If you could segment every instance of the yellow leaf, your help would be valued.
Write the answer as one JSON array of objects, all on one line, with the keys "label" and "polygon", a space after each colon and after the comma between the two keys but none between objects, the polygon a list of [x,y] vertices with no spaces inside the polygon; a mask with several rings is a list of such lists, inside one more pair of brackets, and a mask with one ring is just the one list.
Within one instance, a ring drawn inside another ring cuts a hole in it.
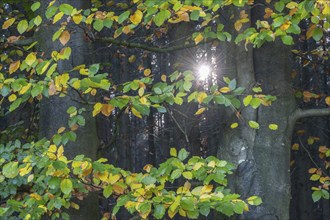
[{"label": "yellow leaf", "polygon": [[237,128],[238,127],[238,123],[232,123],[230,127],[233,129]]},{"label": "yellow leaf", "polygon": [[144,93],[144,88],[142,87],[140,87],[138,91],[139,96],[142,97]]},{"label": "yellow leaf", "polygon": [[42,197],[39,195],[35,193],[31,193],[33,194],[30,194],[30,197],[35,199],[39,201],[40,200],[42,200]]},{"label": "yellow leaf", "polygon": [[53,153],[57,151],[57,149],[56,145],[50,145],[49,150],[48,148],[48,152],[49,152]]},{"label": "yellow leaf", "polygon": [[212,191],[213,187],[213,185],[206,185],[204,186],[203,186],[201,190],[201,194],[206,193],[210,193]]},{"label": "yellow leaf", "polygon": [[63,46],[67,44],[67,43],[70,39],[70,37],[71,37],[69,32],[66,30],[62,32],[60,37],[59,39],[60,41]]},{"label": "yellow leaf", "polygon": [[149,69],[145,69],[144,72],[144,76],[146,76],[146,77],[150,75],[151,74],[151,70]]},{"label": "yellow leaf", "polygon": [[131,55],[128,59],[129,62],[132,63],[136,61],[136,56],[135,55]]},{"label": "yellow leaf", "polygon": [[167,77],[164,73],[161,77],[161,80],[164,82],[166,82]]},{"label": "yellow leaf", "polygon": [[33,64],[36,60],[37,59],[35,53],[31,52],[33,53],[31,53],[26,57],[25,62],[28,63],[26,64],[30,66],[33,65]]},{"label": "yellow leaf", "polygon": [[88,75],[89,72],[88,69],[83,68],[79,70],[79,73],[82,75]]},{"label": "yellow leaf", "polygon": [[115,108],[115,107],[109,104],[103,104],[102,109],[102,114],[108,117],[109,116],[110,116],[112,112]]},{"label": "yellow leaf", "polygon": [[64,14],[63,12],[60,12],[58,13],[54,16],[53,23],[54,24],[62,18]]},{"label": "yellow leaf", "polygon": [[19,59],[18,61],[16,61],[10,64],[9,69],[9,74],[11,74],[17,71],[20,66],[21,63]]},{"label": "yellow leaf", "polygon": [[278,129],[278,125],[274,124],[269,124],[269,129],[273,130],[277,130]]},{"label": "yellow leaf", "polygon": [[96,103],[94,106],[94,107],[92,115],[93,113],[93,117],[94,117],[101,112],[103,105],[100,103]]},{"label": "yellow leaf", "polygon": [[10,95],[8,98],[9,102],[12,102],[16,100],[17,98],[18,97],[14,94]]},{"label": "yellow leaf", "polygon": [[62,144],[58,149],[57,154],[57,158],[60,158],[62,155],[63,157],[64,149]]},{"label": "yellow leaf", "polygon": [[150,104],[147,99],[146,97],[142,97],[141,96],[140,101],[143,105],[149,105]]},{"label": "yellow leaf", "polygon": [[134,14],[130,16],[130,20],[134,25],[138,25],[142,20],[143,14],[140,10],[137,10]]},{"label": "yellow leaf", "polygon": [[242,24],[240,20],[239,20],[235,22],[234,25],[236,31],[238,31],[242,28]]},{"label": "yellow leaf", "polygon": [[195,37],[195,39],[194,40],[196,45],[204,39],[203,35],[200,33]]},{"label": "yellow leaf", "polygon": [[112,175],[110,172],[108,179],[109,183],[112,184],[116,183],[120,178],[121,176],[118,174]]},{"label": "yellow leaf", "polygon": [[133,106],[131,109],[131,110],[133,114],[134,115],[139,118],[143,118],[142,117],[141,113],[134,108]]},{"label": "yellow leaf", "polygon": [[216,164],[215,161],[210,161],[207,166],[213,168],[214,168]]},{"label": "yellow leaf", "polygon": [[296,143],[292,145],[292,150],[296,151],[299,150],[299,144]]},{"label": "yellow leaf", "polygon": [[231,90],[230,89],[229,87],[222,87],[222,89],[221,87],[219,91],[222,93],[227,93]]},{"label": "yellow leaf", "polygon": [[24,176],[29,173],[32,169],[32,167],[30,165],[32,164],[28,163],[27,164],[24,168],[20,168],[19,171],[20,176]]},{"label": "yellow leaf", "polygon": [[11,18],[7,20],[3,23],[2,28],[2,29],[6,29],[10,27],[15,21],[17,19],[13,18]]},{"label": "yellow leaf", "polygon": [[99,179],[105,182],[107,182],[109,174],[108,171],[104,171],[103,173],[99,173],[98,175]]},{"label": "yellow leaf", "polygon": [[280,28],[280,29],[284,31],[288,29],[291,25],[291,22],[289,21],[287,21],[281,25]]},{"label": "yellow leaf", "polygon": [[31,83],[26,84],[28,85],[22,87],[22,88],[19,92],[20,95],[22,95],[26,93],[30,88],[31,87]]},{"label": "yellow leaf", "polygon": [[325,99],[326,104],[329,106],[330,106],[330,96],[327,96]]},{"label": "yellow leaf", "polygon": [[84,17],[80,14],[77,14],[72,17],[72,18],[74,22],[74,23],[79,24],[80,24],[83,18]]},{"label": "yellow leaf", "polygon": [[73,209],[79,210],[80,206],[77,204],[73,202],[70,202],[70,207],[75,208]]},{"label": "yellow leaf", "polygon": [[131,28],[129,26],[125,26],[122,30],[123,33],[127,34],[131,32]]},{"label": "yellow leaf", "polygon": [[206,97],[207,99],[207,94],[204,92],[200,92],[197,97],[197,100],[200,105]]},{"label": "yellow leaf", "polygon": [[60,127],[57,132],[59,134],[60,134],[67,128],[63,127]]},{"label": "yellow leaf", "polygon": [[206,109],[207,108],[202,107],[204,108],[200,108],[195,114],[195,115],[199,115],[203,113]]}]

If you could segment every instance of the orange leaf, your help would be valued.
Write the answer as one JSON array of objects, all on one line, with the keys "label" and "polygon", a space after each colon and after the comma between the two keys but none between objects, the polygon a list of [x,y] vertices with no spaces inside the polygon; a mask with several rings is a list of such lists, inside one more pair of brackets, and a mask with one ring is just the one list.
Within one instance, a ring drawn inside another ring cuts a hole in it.
[{"label": "orange leaf", "polygon": [[2,28],[2,29],[6,29],[10,27],[15,21],[17,19],[13,18],[11,18],[7,20],[3,23]]},{"label": "orange leaf", "polygon": [[102,109],[102,114],[108,117],[109,116],[110,116],[112,112],[115,108],[115,107],[109,104],[103,104]]},{"label": "orange leaf", "polygon": [[15,72],[19,68],[21,63],[20,64],[20,60],[19,60],[17,61],[16,61],[10,64],[9,69],[9,74],[11,74]]},{"label": "orange leaf", "polygon": [[60,41],[63,46],[67,44],[67,43],[70,39],[70,33],[66,30],[64,31],[63,31],[59,39]]}]

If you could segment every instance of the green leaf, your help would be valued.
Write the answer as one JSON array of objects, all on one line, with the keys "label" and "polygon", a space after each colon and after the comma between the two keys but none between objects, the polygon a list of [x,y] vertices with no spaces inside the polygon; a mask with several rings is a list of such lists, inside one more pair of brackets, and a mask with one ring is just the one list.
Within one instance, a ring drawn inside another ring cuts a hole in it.
[{"label": "green leaf", "polygon": [[27,29],[28,28],[28,24],[27,20],[22,20],[18,23],[17,28],[17,29],[20,34],[24,33]]},{"label": "green leaf", "polygon": [[316,28],[313,33],[313,36],[312,36],[315,41],[320,41],[323,36],[323,32],[321,28]]},{"label": "green leaf", "polygon": [[250,95],[246,96],[243,100],[243,102],[244,106],[248,106],[250,103],[253,97],[251,96],[253,95]]},{"label": "green leaf", "polygon": [[197,21],[199,19],[200,11],[198,10],[194,10],[190,15],[190,19],[194,21]]},{"label": "green leaf", "polygon": [[96,31],[100,32],[104,27],[104,24],[102,20],[98,19],[93,23],[93,27]]},{"label": "green leaf", "polygon": [[278,12],[282,12],[285,6],[285,4],[281,1],[279,1],[275,3],[275,8]]},{"label": "green leaf", "polygon": [[316,202],[320,200],[322,196],[322,191],[320,190],[316,191],[315,190],[312,194],[312,198],[314,202]]},{"label": "green leaf", "polygon": [[178,154],[178,158],[182,161],[186,159],[188,157],[189,153],[183,148],[181,149],[180,150]]},{"label": "green leaf", "polygon": [[38,2],[33,3],[31,7],[31,9],[33,12],[39,9],[41,4],[40,4],[39,0]]},{"label": "green leaf", "polygon": [[119,15],[118,19],[118,23],[120,24],[124,22],[129,16],[130,15],[130,11],[127,11],[123,12],[123,13]]},{"label": "green leaf", "polygon": [[38,96],[43,90],[43,86],[36,84],[38,85],[35,85],[31,91],[31,96],[34,97]]},{"label": "green leaf", "polygon": [[10,208],[6,208],[0,207],[0,216],[4,216],[4,215],[8,210]]},{"label": "green leaf", "polygon": [[329,192],[323,189],[321,190],[322,194],[322,197],[325,199],[329,199]]},{"label": "green leaf", "polygon": [[38,16],[34,18],[34,23],[37,27],[38,26],[42,23],[42,19],[41,16],[38,15]]},{"label": "green leaf", "polygon": [[10,162],[6,164],[5,164],[2,169],[2,174],[7,178],[14,178],[19,174],[18,163],[19,162]]},{"label": "green leaf", "polygon": [[106,198],[110,197],[113,191],[113,189],[112,184],[111,186],[110,184],[106,186],[103,191],[103,196]]},{"label": "green leaf", "polygon": [[170,18],[171,14],[170,11],[162,9],[153,19],[154,23],[159,27],[160,26],[164,23],[166,19]]},{"label": "green leaf", "polygon": [[46,10],[45,15],[47,19],[49,19],[55,15],[58,9],[58,7],[57,7],[53,5],[53,6],[50,7]]},{"label": "green leaf", "polygon": [[288,35],[283,36],[281,37],[282,41],[285,45],[292,45],[293,44],[293,40],[292,36]]},{"label": "green leaf", "polygon": [[155,180],[157,179],[153,177],[148,175],[149,176],[145,176],[142,180],[142,183],[146,185],[154,184],[157,180]]},{"label": "green leaf", "polygon": [[69,179],[63,179],[61,182],[60,186],[61,190],[64,194],[68,194],[72,191],[73,187],[72,181]]},{"label": "green leaf", "polygon": [[170,177],[173,181],[174,180],[180,177],[182,173],[181,169],[177,169],[173,171]]},{"label": "green leaf", "polygon": [[244,208],[244,203],[242,202],[236,202],[238,203],[234,203],[233,208],[234,212],[238,214],[243,214]]},{"label": "green leaf", "polygon": [[208,206],[204,206],[204,204],[201,208],[200,206],[200,210],[199,210],[201,214],[205,216],[206,218],[210,212],[210,207]]},{"label": "green leaf", "polygon": [[72,8],[74,7],[68,4],[62,4],[59,6],[59,10],[65,14],[67,15],[71,15],[72,12],[74,8]]},{"label": "green leaf", "polygon": [[249,121],[248,123],[250,127],[255,129],[259,129],[259,127],[260,127],[258,123],[254,121]]},{"label": "green leaf", "polygon": [[255,109],[256,109],[260,106],[261,102],[259,98],[253,98],[250,102],[250,106]]},{"label": "green leaf", "polygon": [[183,197],[180,202],[180,205],[184,210],[191,211],[195,210],[194,204],[193,197]]},{"label": "green leaf", "polygon": [[160,204],[157,204],[154,209],[154,211],[153,216],[157,219],[162,219],[165,214],[166,209],[165,209],[164,205]]},{"label": "green leaf", "polygon": [[22,101],[22,100],[23,99],[19,98],[17,99],[10,105],[9,110],[11,112],[18,108],[20,105]]}]

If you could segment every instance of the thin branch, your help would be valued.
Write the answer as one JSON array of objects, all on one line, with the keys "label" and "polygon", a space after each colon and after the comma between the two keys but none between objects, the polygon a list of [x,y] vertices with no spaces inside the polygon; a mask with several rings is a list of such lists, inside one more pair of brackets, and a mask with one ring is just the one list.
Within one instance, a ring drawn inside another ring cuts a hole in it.
[{"label": "thin branch", "polygon": [[210,39],[205,41],[201,44],[189,43],[191,44],[182,44],[170,47],[159,47],[151,46],[144,44],[130,42],[123,40],[118,40],[114,38],[110,37],[103,37],[105,38],[100,38],[96,39],[96,41],[104,43],[113,44],[130,48],[137,48],[148,51],[160,53],[167,53],[194,47],[209,43],[213,41],[214,41],[214,39]]},{"label": "thin branch", "polygon": [[189,139],[187,134],[180,125],[174,116],[172,111],[166,107],[167,111],[168,111],[170,116],[171,116],[172,120],[174,121],[178,128],[182,133],[185,137],[185,139],[188,145],[189,143]]},{"label": "thin branch", "polygon": [[21,39],[12,43],[9,43],[16,46],[28,46],[32,44],[35,40],[35,39],[31,37],[32,38],[27,38]]},{"label": "thin branch", "polygon": [[302,118],[311,117],[315,117],[330,116],[330,108],[315,109],[311,109],[303,110],[299,108],[298,108],[291,114],[289,118],[287,131],[288,137],[289,138],[291,138],[292,134],[293,134],[294,128],[296,121]]}]

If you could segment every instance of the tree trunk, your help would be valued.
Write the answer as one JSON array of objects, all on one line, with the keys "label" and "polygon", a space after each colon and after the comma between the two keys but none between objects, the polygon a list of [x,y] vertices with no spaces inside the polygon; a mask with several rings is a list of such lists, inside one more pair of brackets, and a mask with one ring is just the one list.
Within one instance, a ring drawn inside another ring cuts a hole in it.
[{"label": "tree trunk", "polygon": [[[96,132],[96,125],[95,120],[91,114],[91,107],[73,101],[71,97],[79,100],[78,96],[73,90],[68,90],[69,96],[62,97],[54,96],[47,99],[45,98],[41,101],[40,108],[40,137],[50,138],[55,134],[60,127],[67,127],[68,117],[67,110],[70,106],[74,106],[78,109],[83,107],[87,109],[87,113],[84,115],[86,122],[85,127],[80,127],[77,131],[77,140],[74,142],[69,142],[65,147],[65,155],[71,159],[77,155],[82,154],[93,159],[96,159],[98,140]],[[70,25],[68,29],[71,33],[71,39],[67,46],[71,47],[72,51],[72,55],[69,61],[59,61],[57,71],[61,74],[80,64],[86,63],[86,60],[84,56],[88,51],[88,47],[87,43],[84,39],[84,32],[75,25]],[[93,220],[98,218],[98,197],[96,193],[92,193],[82,202],[77,202],[80,206],[80,210],[76,211],[72,210],[69,211],[71,219],[78,219]],[[61,49],[62,47],[58,41],[52,42],[52,36],[54,32],[58,30],[59,26],[57,25],[48,26],[42,27],[37,34],[39,45],[39,50],[45,52],[45,56],[49,57],[52,51]],[[79,9],[80,8],[85,8],[89,6],[89,1],[85,0],[67,1],[58,1],[57,4],[68,3]],[[43,1],[43,7],[41,11],[45,11],[47,6],[50,1]],[[79,73],[72,73],[71,77],[74,76],[79,77]]]},{"label": "tree trunk", "polygon": [[[253,195],[257,195],[261,197],[263,202],[259,207],[251,208],[249,212],[242,216],[242,219],[271,219],[281,219],[285,220],[289,219],[290,187],[289,162],[290,160],[290,138],[287,134],[289,129],[288,125],[290,116],[295,109],[295,101],[292,90],[289,83],[290,79],[291,66],[290,57],[290,49],[285,46],[281,42],[277,42],[266,44],[259,49],[248,48],[247,52],[243,45],[227,44],[224,51],[226,58],[223,64],[229,76],[236,79],[239,85],[247,88],[246,93],[251,93],[250,89],[257,84],[260,84],[263,89],[263,93],[275,95],[278,99],[269,107],[259,107],[256,111],[250,107],[242,109],[240,113],[241,117],[240,123],[240,127],[236,129],[231,129],[229,124],[221,124],[225,127],[220,138],[220,144],[218,150],[218,157],[224,158],[234,163],[238,166],[234,176],[231,180],[233,184],[231,187],[245,199]],[[234,113],[230,113],[226,110],[223,115],[223,120],[231,123],[235,118]],[[249,119],[259,123],[261,129],[255,130],[248,126]],[[272,123],[277,124],[279,129],[275,131],[269,130],[268,125]],[[252,11],[252,18],[256,18],[262,8],[258,9]],[[232,119],[228,121],[228,117]]]}]

